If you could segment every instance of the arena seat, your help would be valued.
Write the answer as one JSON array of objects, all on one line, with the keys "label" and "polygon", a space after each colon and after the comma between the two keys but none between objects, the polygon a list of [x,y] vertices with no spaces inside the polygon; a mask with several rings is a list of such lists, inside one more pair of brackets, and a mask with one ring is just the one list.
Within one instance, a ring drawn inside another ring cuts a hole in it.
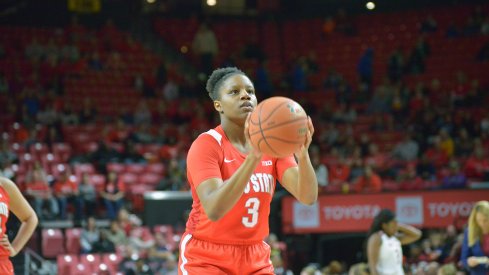
[{"label": "arena seat", "polygon": [[55,258],[57,255],[65,253],[64,240],[63,232],[59,229],[42,229],[42,255],[47,258]]}]

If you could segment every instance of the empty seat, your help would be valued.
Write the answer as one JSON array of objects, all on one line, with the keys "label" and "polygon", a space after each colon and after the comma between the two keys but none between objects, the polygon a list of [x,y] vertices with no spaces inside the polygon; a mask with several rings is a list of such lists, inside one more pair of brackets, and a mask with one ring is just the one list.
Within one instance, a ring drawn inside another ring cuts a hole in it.
[{"label": "empty seat", "polygon": [[78,264],[78,256],[76,255],[64,254],[60,254],[58,255],[57,256],[57,268],[58,274],[72,274],[75,269],[77,264]]},{"label": "empty seat", "polygon": [[85,255],[80,255],[80,263],[81,263],[85,266],[86,270],[86,272],[95,272],[99,270],[99,266],[101,262],[101,259],[99,254],[83,254]]},{"label": "empty seat", "polygon": [[65,252],[64,241],[64,237],[60,229],[42,229],[42,253],[44,257],[49,258],[53,258],[60,254],[64,254]]},{"label": "empty seat", "polygon": [[81,229],[79,228],[67,228],[65,232],[66,244],[66,252],[70,254],[79,254],[80,252],[80,241]]}]

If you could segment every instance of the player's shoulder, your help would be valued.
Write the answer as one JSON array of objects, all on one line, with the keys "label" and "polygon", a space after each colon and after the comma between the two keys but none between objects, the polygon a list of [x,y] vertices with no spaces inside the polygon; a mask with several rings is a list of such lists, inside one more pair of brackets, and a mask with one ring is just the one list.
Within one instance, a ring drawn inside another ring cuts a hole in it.
[{"label": "player's shoulder", "polygon": [[201,145],[201,144],[210,146],[217,145],[222,146],[224,138],[222,133],[218,128],[214,128],[202,133],[194,140],[193,145]]}]

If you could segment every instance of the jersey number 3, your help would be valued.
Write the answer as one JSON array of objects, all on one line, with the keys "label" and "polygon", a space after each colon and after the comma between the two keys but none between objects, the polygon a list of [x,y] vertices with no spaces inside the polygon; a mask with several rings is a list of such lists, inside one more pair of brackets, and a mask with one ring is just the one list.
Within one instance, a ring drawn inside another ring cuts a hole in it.
[{"label": "jersey number 3", "polygon": [[248,210],[248,214],[252,215],[250,216],[252,217],[246,216],[242,218],[242,222],[244,226],[250,228],[255,226],[258,222],[258,218],[260,202],[258,198],[254,197],[250,198],[246,201],[245,206]]}]

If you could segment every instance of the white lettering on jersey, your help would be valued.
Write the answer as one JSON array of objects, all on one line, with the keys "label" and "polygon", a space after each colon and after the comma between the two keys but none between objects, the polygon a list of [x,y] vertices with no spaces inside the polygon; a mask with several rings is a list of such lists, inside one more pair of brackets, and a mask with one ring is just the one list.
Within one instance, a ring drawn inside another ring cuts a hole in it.
[{"label": "white lettering on jersey", "polygon": [[0,202],[0,215],[4,215],[4,216],[8,217],[9,213],[8,207],[4,202]]},{"label": "white lettering on jersey", "polygon": [[266,160],[268,161],[262,161],[262,166],[272,166],[273,164],[271,160]]},{"label": "white lettering on jersey", "polygon": [[245,195],[246,194],[250,193],[250,191],[256,192],[273,193],[273,189],[275,182],[274,178],[271,174],[261,173],[255,173],[251,175],[250,180],[246,186],[244,190]]}]

